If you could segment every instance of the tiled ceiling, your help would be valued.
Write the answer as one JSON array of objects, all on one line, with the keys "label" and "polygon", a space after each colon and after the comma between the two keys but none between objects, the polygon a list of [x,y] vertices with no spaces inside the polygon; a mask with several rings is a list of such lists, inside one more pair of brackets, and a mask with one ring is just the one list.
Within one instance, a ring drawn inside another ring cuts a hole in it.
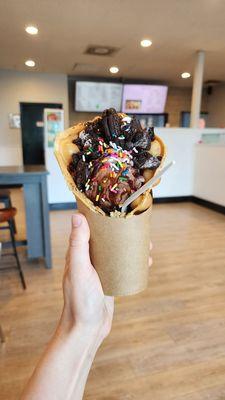
[{"label": "tiled ceiling", "polygon": [[[28,70],[23,61],[30,58],[37,62],[36,70],[46,72],[59,72],[71,75],[76,74],[109,77],[108,67],[112,65],[118,65],[120,69],[118,77],[153,80],[167,82],[172,85],[192,85],[192,80],[181,80],[180,73],[184,71],[193,72],[195,52],[199,49],[206,50],[206,57],[205,80],[215,79],[225,81],[225,0],[220,0],[80,0],[0,0],[0,68],[22,70]],[[112,56],[99,56],[84,54],[89,45],[98,45],[119,48]],[[25,32],[24,27],[29,24],[33,24],[39,27],[39,35],[31,36]],[[141,48],[139,44],[140,40],[146,37],[153,41],[153,45],[149,48]]]}]

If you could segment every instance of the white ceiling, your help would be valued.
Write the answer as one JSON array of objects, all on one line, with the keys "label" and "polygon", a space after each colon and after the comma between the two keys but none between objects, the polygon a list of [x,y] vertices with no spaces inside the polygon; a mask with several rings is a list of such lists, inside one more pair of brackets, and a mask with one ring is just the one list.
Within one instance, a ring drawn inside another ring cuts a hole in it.
[{"label": "white ceiling", "polygon": [[[25,60],[30,58],[35,60],[37,64],[36,70],[46,72],[60,72],[72,75],[104,76],[109,77],[108,67],[112,65],[118,65],[120,69],[119,77],[128,78],[135,78],[165,81],[172,85],[192,85],[192,80],[181,80],[180,73],[184,71],[193,72],[195,51],[199,49],[206,50],[205,80],[212,79],[225,80],[225,0],[219,0],[0,0],[0,68],[23,70],[27,70],[24,64]],[[91,56],[83,53],[88,45],[103,45],[121,48],[116,54],[110,57]],[[29,24],[34,24],[38,26],[40,33],[36,36],[30,36],[24,31],[24,27]],[[153,41],[152,47],[144,49],[139,46],[140,40],[146,37]],[[75,63],[80,64],[77,68],[73,69]]]}]

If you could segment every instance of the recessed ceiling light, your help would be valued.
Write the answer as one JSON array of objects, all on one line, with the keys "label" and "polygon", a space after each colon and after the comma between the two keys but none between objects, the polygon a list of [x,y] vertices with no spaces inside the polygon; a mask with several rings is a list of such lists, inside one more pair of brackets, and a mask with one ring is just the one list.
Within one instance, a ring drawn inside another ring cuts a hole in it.
[{"label": "recessed ceiling light", "polygon": [[142,47],[150,47],[152,45],[152,41],[148,39],[142,39],[140,43]]},{"label": "recessed ceiling light", "polygon": [[26,60],[25,63],[26,66],[30,67],[34,67],[35,66],[35,62],[32,60]]},{"label": "recessed ceiling light", "polygon": [[113,66],[109,68],[109,71],[113,74],[115,74],[119,72],[119,68],[117,66]]},{"label": "recessed ceiling light", "polygon": [[105,55],[109,54],[109,49],[106,47],[97,47],[93,49],[94,54],[101,55]]},{"label": "recessed ceiling light", "polygon": [[34,26],[27,26],[25,29],[25,31],[29,34],[34,35],[38,34],[38,28]]},{"label": "recessed ceiling light", "polygon": [[187,79],[191,77],[191,74],[188,72],[183,72],[181,75],[181,76],[183,79]]}]

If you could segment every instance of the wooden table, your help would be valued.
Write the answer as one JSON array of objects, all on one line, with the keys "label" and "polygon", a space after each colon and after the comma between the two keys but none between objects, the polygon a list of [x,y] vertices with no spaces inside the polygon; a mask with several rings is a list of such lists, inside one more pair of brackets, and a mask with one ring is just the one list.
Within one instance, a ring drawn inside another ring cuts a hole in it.
[{"label": "wooden table", "polygon": [[12,166],[0,167],[0,185],[12,185],[19,184],[23,185],[24,190],[26,217],[27,242],[28,258],[31,259],[42,257],[45,259],[46,268],[51,268],[51,248],[49,222],[49,209],[47,193],[47,176],[48,172],[44,165],[35,165],[33,166]]}]

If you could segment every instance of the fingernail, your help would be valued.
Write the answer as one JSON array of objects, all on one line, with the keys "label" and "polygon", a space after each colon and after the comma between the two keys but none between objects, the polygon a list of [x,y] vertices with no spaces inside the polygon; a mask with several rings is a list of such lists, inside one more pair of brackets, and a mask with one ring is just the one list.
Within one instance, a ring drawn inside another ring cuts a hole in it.
[{"label": "fingernail", "polygon": [[78,214],[74,214],[73,216],[72,214],[72,225],[76,228],[77,228],[81,225],[82,221],[82,217]]}]

